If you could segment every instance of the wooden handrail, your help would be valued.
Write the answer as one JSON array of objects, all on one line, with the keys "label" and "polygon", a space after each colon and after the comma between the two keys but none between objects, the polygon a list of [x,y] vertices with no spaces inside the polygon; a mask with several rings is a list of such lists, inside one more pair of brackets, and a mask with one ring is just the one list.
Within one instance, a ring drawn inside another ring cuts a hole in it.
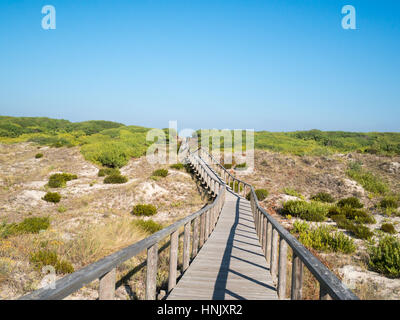
[{"label": "wooden handrail", "polygon": [[205,155],[216,167],[222,171],[221,176],[225,177],[228,187],[232,181],[232,190],[235,192],[237,182],[237,193],[240,194],[240,184],[243,184],[243,196],[246,196],[246,187],[250,188],[250,201],[257,233],[273,278],[277,278],[278,290],[279,299],[286,299],[286,284],[287,244],[293,250],[291,297],[293,299],[301,299],[303,267],[303,263],[320,284],[320,299],[355,300],[360,299],[348,288],[317,258],[292,235],[269,214],[259,205],[258,199],[253,186],[235,177],[224,168],[219,161],[214,158],[208,151],[203,148],[199,148],[199,154]]},{"label": "wooden handrail", "polygon": [[[146,250],[147,254],[146,295],[146,299],[156,299],[156,283],[158,252],[158,244],[169,236],[171,249],[170,260],[170,268],[169,291],[176,285],[176,273],[178,253],[178,231],[182,226],[184,229],[183,272],[187,269],[190,262],[189,251],[190,245],[189,241],[192,241],[192,260],[201,248],[199,245],[199,239],[204,243],[214,229],[225,201],[225,194],[226,186],[224,182],[212,176],[201,159],[195,155],[196,150],[188,154],[186,161],[197,174],[204,182],[210,190],[210,193],[215,197],[214,201],[196,212],[159,231],[148,237],[110,255],[75,272],[56,281],[55,288],[45,287],[23,296],[18,299],[23,300],[51,300],[62,299],[73,293],[94,280],[100,279],[99,294],[99,299],[114,299],[116,276],[116,269],[119,265]],[[198,228],[198,224],[199,219],[207,222],[199,232]],[[193,232],[191,232],[191,227],[193,223]]]}]

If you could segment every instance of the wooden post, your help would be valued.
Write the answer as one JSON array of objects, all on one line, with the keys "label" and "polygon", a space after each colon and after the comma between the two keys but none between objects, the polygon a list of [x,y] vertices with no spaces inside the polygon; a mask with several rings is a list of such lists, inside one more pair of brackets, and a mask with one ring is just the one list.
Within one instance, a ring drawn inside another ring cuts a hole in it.
[{"label": "wooden post", "polygon": [[147,261],[146,282],[146,286],[145,291],[146,289],[145,298],[147,300],[155,300],[156,298],[156,283],[157,271],[158,249],[158,243],[154,244],[154,245],[147,249]]},{"label": "wooden post", "polygon": [[197,255],[199,244],[199,217],[195,218],[193,225],[193,229],[192,250],[192,258],[196,257]]},{"label": "wooden post", "polygon": [[272,235],[272,225],[268,220],[267,230],[267,234],[266,251],[266,261],[268,266],[271,267],[270,265],[271,263],[271,253]]},{"label": "wooden post", "polygon": [[291,299],[294,300],[301,300],[302,298],[302,284],[303,268],[303,264],[300,258],[294,253],[293,252],[292,270],[292,274],[291,295]]},{"label": "wooden post", "polygon": [[287,259],[287,245],[286,241],[282,238],[280,238],[279,249],[279,261],[278,282],[278,293],[279,299],[285,299],[286,297],[286,287]]},{"label": "wooden post", "polygon": [[171,234],[170,241],[170,250],[169,271],[168,292],[169,292],[174,288],[176,284],[177,272],[178,247],[178,242],[179,230],[177,230]]},{"label": "wooden post", "polygon": [[263,236],[261,242],[262,240],[262,247],[264,255],[265,257],[266,251],[266,247],[267,231],[267,218],[268,217],[264,216],[263,221]]},{"label": "wooden post", "polygon": [[209,210],[205,211],[207,212],[204,212],[205,217],[204,220],[205,218],[204,224],[205,222],[204,233],[205,233],[204,238],[204,242],[206,242],[208,238],[209,232],[209,220],[210,216],[209,214]]},{"label": "wooden post", "polygon": [[277,276],[278,258],[278,239],[279,235],[277,230],[274,227],[273,229],[272,245],[271,252],[271,274],[274,281],[275,281]]},{"label": "wooden post", "polygon": [[182,265],[183,263],[183,270],[182,270],[184,273],[189,266],[190,258],[190,232],[191,226],[190,222],[189,222],[185,224],[184,229],[184,234],[183,253],[183,260]]},{"label": "wooden post", "polygon": [[199,245],[200,249],[202,247],[204,243],[205,227],[205,213],[202,213],[200,217],[200,232],[199,241]]},{"label": "wooden post", "polygon": [[325,285],[320,282],[320,300],[332,300],[331,296],[329,294],[327,289]]},{"label": "wooden post", "polygon": [[100,276],[99,293],[99,300],[114,300],[115,298],[115,294],[116,274],[116,268],[113,268],[113,269],[101,277]]},{"label": "wooden post", "polygon": [[259,240],[261,240],[263,235],[263,220],[265,216],[264,215],[261,211],[262,210],[257,209],[257,210],[259,213]]}]

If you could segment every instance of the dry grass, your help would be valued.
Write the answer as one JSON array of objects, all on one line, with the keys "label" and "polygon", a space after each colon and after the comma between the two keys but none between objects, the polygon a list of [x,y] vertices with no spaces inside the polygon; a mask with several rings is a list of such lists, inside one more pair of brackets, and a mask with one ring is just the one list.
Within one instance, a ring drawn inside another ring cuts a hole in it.
[{"label": "dry grass", "polygon": [[[134,205],[141,202],[153,204],[158,208],[158,212],[152,219],[164,225],[168,225],[183,217],[200,209],[206,201],[199,194],[195,180],[185,172],[171,171],[167,177],[158,181],[150,180],[151,172],[164,166],[149,164],[144,157],[137,159],[131,159],[127,165],[121,169],[121,173],[130,179],[126,184],[116,185],[105,185],[102,178],[97,176],[99,168],[83,159],[78,148],[57,148],[41,147],[40,152],[44,154],[43,158],[35,159],[35,155],[38,151],[37,146],[29,143],[0,145],[0,208],[2,213],[0,222],[21,222],[25,217],[40,216],[50,216],[51,225],[49,229],[39,234],[31,235],[21,235],[7,239],[0,239],[0,259],[11,259],[13,271],[9,272],[8,264],[1,260],[0,273],[0,289],[1,297],[6,299],[15,298],[37,288],[42,275],[29,264],[30,254],[42,248],[56,251],[60,258],[72,262],[76,270],[141,239],[147,235],[138,227],[133,226],[131,222],[135,219],[130,213]],[[76,173],[79,179],[68,182],[66,187],[53,190],[59,192],[62,196],[61,202],[56,205],[47,203],[41,199],[47,189],[46,184],[50,175],[56,172]],[[97,287],[95,282],[72,296],[79,297],[93,296],[92,287]],[[142,260],[138,257],[123,265],[135,266]],[[156,190],[150,196],[146,187]],[[120,297],[133,297],[125,291]],[[159,189],[165,189],[165,194],[159,194]],[[163,280],[163,274],[158,277]]]}]

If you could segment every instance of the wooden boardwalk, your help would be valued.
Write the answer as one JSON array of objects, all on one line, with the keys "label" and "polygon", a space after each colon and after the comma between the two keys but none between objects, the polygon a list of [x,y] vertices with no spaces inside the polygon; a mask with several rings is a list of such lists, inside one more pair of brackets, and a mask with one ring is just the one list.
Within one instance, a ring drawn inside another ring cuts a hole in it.
[{"label": "wooden boardwalk", "polygon": [[277,292],[265,260],[255,229],[249,201],[235,194],[228,188],[224,206],[215,229],[190,266],[167,298],[171,300],[183,299],[188,300],[216,300],[239,299],[264,300],[278,299]]}]

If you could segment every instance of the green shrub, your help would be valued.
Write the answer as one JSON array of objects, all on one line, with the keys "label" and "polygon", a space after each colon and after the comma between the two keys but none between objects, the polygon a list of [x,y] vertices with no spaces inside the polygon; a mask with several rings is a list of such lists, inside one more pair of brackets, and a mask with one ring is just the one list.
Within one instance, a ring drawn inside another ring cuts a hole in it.
[{"label": "green shrub", "polygon": [[39,231],[48,229],[49,225],[50,227],[50,222],[49,217],[34,217],[30,218],[25,218],[22,222],[18,224],[17,228],[20,234],[21,233],[39,233]]},{"label": "green shrub", "polygon": [[297,197],[303,200],[305,199],[303,195],[298,192],[294,189],[293,188],[285,187],[283,190],[284,193],[288,195]]},{"label": "green shrub", "polygon": [[332,219],[336,222],[338,227],[342,229],[344,229],[348,231],[357,238],[367,240],[365,239],[369,239],[373,236],[373,232],[371,232],[369,228],[363,225],[359,222],[357,220],[353,221],[347,219],[345,215],[341,214],[342,215],[338,215],[332,216]]},{"label": "green shrub", "polygon": [[370,255],[369,265],[371,269],[378,272],[390,277],[396,278],[400,278],[400,241],[396,238],[392,236],[386,236],[380,240],[378,245],[369,248],[369,257]]},{"label": "green shrub", "polygon": [[329,206],[325,204],[317,202],[308,202],[300,200],[289,200],[284,203],[283,208],[283,212],[286,214],[303,219],[309,221],[315,221],[320,222],[325,220],[329,210]]},{"label": "green shrub", "polygon": [[107,176],[110,175],[121,175],[120,170],[117,168],[101,168],[103,169],[99,169],[98,176],[101,177]]},{"label": "green shrub", "polygon": [[[97,153],[97,154],[93,156],[95,161],[98,162],[104,166],[114,168],[120,168],[128,163],[130,156],[130,151],[128,146],[119,142],[110,142],[101,145],[101,149]],[[86,151],[83,148],[82,151]]]},{"label": "green shrub", "polygon": [[50,176],[48,184],[49,187],[54,188],[65,187],[67,182],[78,178],[77,175],[73,174],[65,173],[57,173]]},{"label": "green shrub", "polygon": [[304,221],[295,221],[293,224],[293,230],[292,228],[291,233],[296,233],[298,234],[308,232],[306,231],[310,230],[310,227],[308,223]]},{"label": "green shrub", "polygon": [[246,162],[240,164],[238,164],[235,166],[235,170],[236,169],[246,168],[247,166]]},{"label": "green shrub", "polygon": [[[354,252],[356,248],[352,239],[339,232],[332,233],[332,228],[328,226],[321,226],[314,229],[307,229],[300,232],[299,237],[299,241],[307,247],[315,249],[320,251],[324,251],[329,252],[329,251],[346,253],[346,254]],[[300,229],[305,227],[301,226]]]},{"label": "green shrub", "polygon": [[325,192],[320,192],[315,195],[311,197],[311,200],[323,202],[327,203],[331,203],[335,202],[335,199],[329,194]]},{"label": "green shrub", "polygon": [[362,169],[360,164],[351,164],[348,169],[346,173],[350,178],[356,181],[366,190],[375,194],[384,194],[388,192],[389,188],[385,182],[384,182],[376,176],[369,172]]},{"label": "green shrub", "polygon": [[65,206],[60,205],[57,209],[57,210],[59,213],[63,213],[67,211],[67,208],[63,207]]},{"label": "green shrub", "polygon": [[387,233],[391,234],[395,234],[396,232],[396,231],[393,224],[389,223],[386,223],[382,224],[382,225],[380,229],[381,230]]},{"label": "green shrub", "polygon": [[[269,193],[266,189],[256,189],[255,192],[256,195],[258,200],[261,201],[262,201],[266,198],[268,197]],[[250,192],[246,195],[246,199],[249,200],[250,200],[250,193],[252,192]]]},{"label": "green shrub", "polygon": [[138,204],[133,207],[133,212],[132,210],[133,215],[140,216],[151,216],[157,213],[157,210],[155,206],[150,204]]},{"label": "green shrub", "polygon": [[35,156],[36,159],[42,158],[43,156],[43,154],[41,153],[37,153]]},{"label": "green shrub", "polygon": [[64,274],[73,273],[74,269],[71,263],[67,261],[59,259],[56,252],[47,250],[40,250],[30,255],[30,261],[35,267],[39,271],[41,271],[43,267],[49,265],[55,268],[57,274]]},{"label": "green shrub", "polygon": [[153,170],[152,176],[162,177],[166,177],[168,174],[168,170],[166,169],[158,169],[154,171]]},{"label": "green shrub", "polygon": [[48,217],[33,217],[31,218],[25,218],[22,222],[18,223],[13,223],[9,224],[3,223],[0,226],[0,239],[21,234],[27,234],[38,233],[42,230],[46,230],[50,226],[50,222]]},{"label": "green shrub", "polygon": [[106,184],[122,184],[127,182],[128,181],[127,177],[123,176],[119,174],[113,174],[106,177],[105,177],[103,182]]},{"label": "green shrub", "polygon": [[352,220],[359,223],[373,224],[377,222],[376,221],[374,217],[366,212],[366,211],[349,207],[345,206],[345,207],[340,208],[340,213],[346,216],[347,219]]},{"label": "green shrub", "polygon": [[232,168],[232,164],[223,164],[223,167],[228,170]]},{"label": "green shrub", "polygon": [[348,197],[350,198],[345,198],[338,201],[337,205],[338,207],[342,207],[347,206],[353,208],[363,208],[364,205],[362,204],[358,198],[354,197]]},{"label": "green shrub", "polygon": [[53,192],[47,192],[43,198],[41,198],[47,202],[57,203],[60,202],[61,198],[61,196],[60,194],[56,192],[52,193]]},{"label": "green shrub", "polygon": [[178,170],[180,170],[184,168],[184,165],[181,163],[178,163],[170,165],[170,168]]},{"label": "green shrub", "polygon": [[349,231],[356,237],[360,239],[368,240],[369,239],[373,236],[373,232],[371,232],[369,228],[363,225],[359,224],[352,223],[349,228],[350,229],[346,229]]},{"label": "green shrub", "polygon": [[152,220],[143,220],[139,219],[141,220],[135,220],[134,223],[137,226],[144,230],[144,231],[149,233],[152,234],[159,231],[163,229],[163,226],[160,224]]},{"label": "green shrub", "polygon": [[381,208],[398,208],[399,206],[399,202],[397,198],[398,197],[388,196],[387,196],[380,201],[379,206]]},{"label": "green shrub", "polygon": [[[232,180],[229,185],[232,190],[237,193],[239,188],[238,185],[238,181],[233,182]],[[243,185],[241,183],[240,185],[240,191],[244,190],[243,189]]]}]

